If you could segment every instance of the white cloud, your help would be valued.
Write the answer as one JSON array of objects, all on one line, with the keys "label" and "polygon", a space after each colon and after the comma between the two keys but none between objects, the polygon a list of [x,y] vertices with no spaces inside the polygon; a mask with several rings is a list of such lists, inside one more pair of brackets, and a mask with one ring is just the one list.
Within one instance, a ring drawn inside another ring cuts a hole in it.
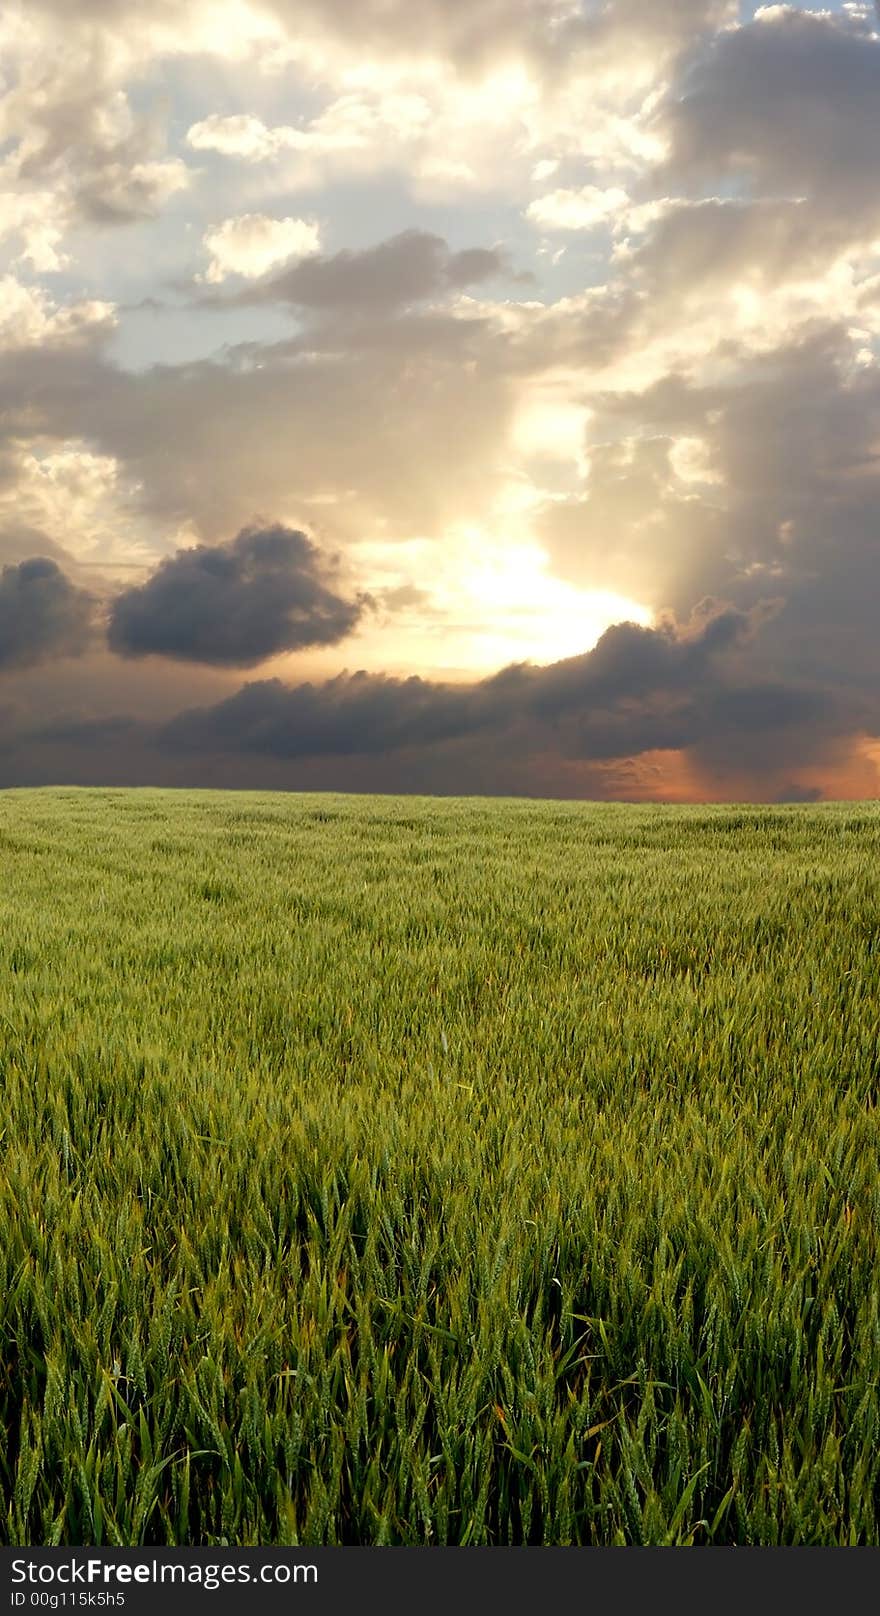
[{"label": "white cloud", "polygon": [[40,441],[11,443],[5,454],[0,499],[0,529],[4,534],[4,546],[8,549],[8,530],[39,533],[64,550],[74,563],[103,566],[143,564],[154,558],[155,534],[138,512],[139,485],[125,474],[115,457],[94,452],[83,440],[70,439],[60,448]]},{"label": "white cloud", "polygon": [[693,436],[686,436],[675,439],[670,449],[669,459],[671,468],[680,482],[687,484],[720,483],[722,479],[717,469],[713,466],[710,446],[704,439]]},{"label": "white cloud", "polygon": [[312,159],[367,152],[387,157],[389,142],[402,149],[430,130],[433,108],[425,95],[413,91],[389,89],[381,91],[367,87],[347,92],[330,100],[321,113],[301,127],[287,124],[268,126],[259,118],[249,113],[224,116],[213,114],[191,126],[186,137],[192,149],[208,151],[254,163],[275,159],[288,152]]},{"label": "white cloud", "polygon": [[403,173],[414,195],[455,200],[464,186],[518,195],[526,184],[549,180],[564,156],[583,160],[613,177],[639,169],[663,156],[665,141],[646,125],[653,114],[653,96],[642,83],[622,94],[618,72],[572,70],[550,85],[524,64],[490,68],[475,78],[465,78],[437,59],[411,64],[366,62],[355,67],[343,57],[326,62],[318,81],[328,97],[320,112],[299,124],[268,124],[255,112],[208,116],[191,125],[186,136],[189,147],[254,164],[281,164],[285,185],[319,187],[335,174],[377,173],[391,168]]},{"label": "white cloud", "polygon": [[0,236],[18,237],[22,247],[18,259],[37,273],[55,273],[71,262],[62,245],[67,232],[75,225],[123,223],[156,215],[170,197],[188,186],[191,175],[182,158],[166,155],[165,106],[159,96],[136,105],[129,96],[128,79],[144,69],[145,57],[137,55],[136,24],[125,34],[114,34],[91,22],[65,18],[61,28],[36,4],[28,8],[12,5],[0,17],[0,58],[3,62],[3,94],[0,100],[0,144],[6,149],[0,169]]},{"label": "white cloud", "polygon": [[219,284],[230,274],[251,278],[260,277],[275,266],[294,258],[301,258],[317,252],[320,246],[319,226],[314,221],[289,216],[278,219],[259,214],[247,214],[227,219],[204,236],[204,244],[211,255],[211,262],[203,278],[210,284]]},{"label": "white cloud", "polygon": [[196,150],[214,152],[227,157],[235,157],[252,162],[260,162],[277,155],[287,142],[285,137],[296,132],[285,128],[270,129],[258,118],[248,114],[242,114],[223,117],[217,114],[213,114],[195,123],[189,128],[186,137],[188,144]]},{"label": "white cloud", "polygon": [[544,229],[559,231],[576,231],[589,229],[601,224],[612,223],[629,207],[630,200],[626,191],[618,187],[603,189],[590,184],[579,189],[560,188],[533,201],[526,210],[526,216]]},{"label": "white cloud", "polygon": [[40,288],[23,286],[13,275],[8,274],[0,278],[0,349],[10,350],[73,341],[101,327],[110,328],[115,322],[115,311],[111,304],[98,300],[82,300],[73,304],[59,306]]},{"label": "white cloud", "polygon": [[36,190],[29,193],[17,193],[10,189],[0,196],[0,240],[17,236],[21,249],[18,262],[28,265],[35,273],[54,273],[64,268],[68,260],[60,248],[63,233],[58,200],[51,190]]},{"label": "white cloud", "polygon": [[512,445],[520,455],[559,462],[572,466],[578,477],[586,476],[589,468],[585,448],[586,430],[591,411],[579,399],[578,379],[564,375],[557,377],[551,375],[523,390],[513,424]]}]

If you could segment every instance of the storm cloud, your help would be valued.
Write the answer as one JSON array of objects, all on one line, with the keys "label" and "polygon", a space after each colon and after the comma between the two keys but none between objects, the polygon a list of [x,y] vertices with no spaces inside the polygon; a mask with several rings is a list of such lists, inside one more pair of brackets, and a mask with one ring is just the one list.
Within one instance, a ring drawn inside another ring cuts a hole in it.
[{"label": "storm cloud", "polygon": [[365,608],[364,598],[351,600],[336,592],[327,578],[318,549],[303,532],[277,526],[244,528],[229,546],[198,546],[163,561],[147,582],[119,594],[113,602],[108,629],[109,647],[127,657],[155,655],[218,666],[250,667],[278,654],[312,646],[337,644],[353,630]]},{"label": "storm cloud", "polygon": [[609,629],[590,653],[544,667],[515,665],[474,684],[456,685],[414,677],[402,679],[362,672],[341,675],[322,684],[288,686],[278,680],[253,682],[213,707],[181,713],[161,730],[159,745],[177,753],[256,753],[283,758],[384,754],[482,735],[490,746],[513,727],[524,728],[534,749],[557,744],[571,757],[595,760],[653,749],[696,747],[716,725],[723,705],[732,723],[777,731],[817,715],[816,692],[791,690],[771,682],[755,689],[740,672],[725,667],[725,658],[747,642],[772,608],[748,614],[706,600],[685,626],[670,621],[653,630],[625,622]]},{"label": "storm cloud", "polygon": [[95,602],[90,594],[72,584],[54,560],[38,556],[0,570],[0,671],[25,668],[49,659],[81,655],[92,640]]}]

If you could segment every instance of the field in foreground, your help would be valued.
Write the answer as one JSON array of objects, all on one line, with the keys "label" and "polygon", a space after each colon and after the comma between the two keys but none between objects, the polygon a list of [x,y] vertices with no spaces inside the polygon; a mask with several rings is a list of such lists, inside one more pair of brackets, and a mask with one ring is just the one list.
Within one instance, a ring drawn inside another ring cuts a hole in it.
[{"label": "field in foreground", "polygon": [[487,801],[63,790],[0,794],[0,1535],[15,1543],[877,1543],[880,1539],[880,1185],[876,1104],[880,1071],[880,808],[674,809]]}]

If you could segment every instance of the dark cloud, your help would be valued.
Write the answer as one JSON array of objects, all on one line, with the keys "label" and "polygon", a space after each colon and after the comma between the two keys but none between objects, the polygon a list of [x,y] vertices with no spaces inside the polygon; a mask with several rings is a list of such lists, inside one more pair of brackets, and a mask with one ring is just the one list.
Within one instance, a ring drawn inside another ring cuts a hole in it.
[{"label": "dark cloud", "polygon": [[[598,402],[590,481],[585,495],[546,510],[540,531],[560,569],[579,582],[598,577],[605,586],[647,590],[647,597],[686,613],[698,592],[722,596],[746,608],[760,595],[784,596],[787,608],[779,622],[776,655],[817,666],[818,658],[830,683],[880,682],[880,667],[868,607],[880,586],[878,515],[880,511],[880,366],[853,364],[852,343],[845,329],[830,325],[761,354],[734,354],[725,373],[703,379],[670,376],[638,393],[605,394]],[[705,465],[684,482],[674,473],[676,445],[681,439],[700,445]]]},{"label": "dark cloud", "polygon": [[650,630],[625,622],[610,628],[591,652],[545,667],[521,663],[470,685],[359,673],[291,687],[273,679],[249,683],[224,699],[183,711],[161,724],[107,710],[100,716],[58,713],[52,720],[24,717],[0,749],[0,778],[38,783],[54,780],[457,793],[618,797],[662,796],[669,777],[651,759],[682,754],[708,794],[750,798],[816,792],[815,770],[828,755],[845,758],[863,715],[815,680],[755,675],[755,652],[771,650],[779,619],[774,605],[748,612],[705,600],[685,624],[669,619]]},{"label": "dark cloud", "polygon": [[161,564],[147,582],[117,596],[111,610],[108,639],[111,649],[124,656],[156,655],[217,666],[253,666],[277,654],[312,646],[337,644],[354,629],[364,609],[365,599],[347,599],[333,589],[316,546],[301,532],[277,526],[244,528],[230,545],[181,550]]},{"label": "dark cloud", "polygon": [[[588,496],[546,512],[542,534],[560,568],[577,579],[619,580],[686,611],[697,589],[724,596],[746,613],[761,595],[781,601],[771,626],[748,647],[748,679],[705,691],[698,755],[704,778],[719,783],[748,780],[752,796],[772,795],[805,768],[843,780],[858,778],[858,790],[873,790],[870,765],[853,774],[842,752],[845,736],[876,736],[880,727],[880,657],[873,606],[880,586],[880,368],[854,364],[847,331],[828,327],[795,344],[741,359],[727,375],[701,382],[673,376],[640,393],[605,397],[594,425],[604,441],[594,454]],[[678,435],[703,445],[709,481],[679,482],[672,469]]]},{"label": "dark cloud", "polygon": [[3,568],[0,574],[0,671],[28,667],[50,658],[78,655],[85,651],[91,641],[95,601],[87,592],[74,586],[52,558],[36,557]]},{"label": "dark cloud", "polygon": [[482,735],[495,740],[514,726],[527,726],[533,747],[553,743],[575,758],[608,759],[651,748],[696,746],[717,717],[720,702],[727,700],[733,722],[776,729],[815,711],[815,701],[779,687],[740,691],[740,713],[734,713],[735,682],[728,688],[723,660],[748,640],[766,613],[749,615],[705,601],[685,626],[669,621],[652,630],[625,622],[609,629],[590,653],[546,667],[517,664],[470,686],[359,673],[292,687],[275,680],[251,683],[217,705],[180,714],[161,731],[160,745],[175,752],[260,753],[281,759],[384,754]]},{"label": "dark cloud", "polygon": [[845,214],[866,207],[874,216],[878,207],[876,177],[880,160],[880,121],[877,116],[880,75],[880,42],[862,21],[775,6],[751,25],[721,33],[701,52],[659,113],[673,142],[666,177],[694,182],[732,178],[746,184],[755,196],[807,196],[826,214]]},{"label": "dark cloud", "polygon": [[386,752],[409,746],[423,746],[468,733],[479,721],[473,688],[439,684],[416,677],[401,679],[363,673],[343,674],[324,683],[290,687],[275,679],[246,685],[234,696],[212,708],[183,713],[163,729],[162,744],[173,750],[221,752],[254,751],[287,758]]},{"label": "dark cloud", "polygon": [[146,729],[143,722],[127,715],[110,715],[105,717],[87,718],[60,716],[48,721],[31,725],[25,732],[30,744],[97,748],[125,746],[132,738],[143,734]]},{"label": "dark cloud", "polygon": [[25,562],[35,557],[54,560],[68,575],[76,570],[76,562],[62,547],[42,530],[27,523],[17,520],[10,522],[0,522],[0,552],[5,563]]},{"label": "dark cloud", "polygon": [[808,804],[820,801],[823,795],[821,787],[810,785],[805,785],[795,782],[787,782],[778,793],[775,800],[780,803],[795,803]]},{"label": "dark cloud", "polygon": [[331,256],[316,255],[306,258],[262,286],[237,295],[239,303],[259,299],[281,301],[318,311],[387,310],[403,307],[504,274],[508,270],[505,255],[497,249],[473,248],[451,253],[442,237],[412,228],[365,250],[343,250]]}]

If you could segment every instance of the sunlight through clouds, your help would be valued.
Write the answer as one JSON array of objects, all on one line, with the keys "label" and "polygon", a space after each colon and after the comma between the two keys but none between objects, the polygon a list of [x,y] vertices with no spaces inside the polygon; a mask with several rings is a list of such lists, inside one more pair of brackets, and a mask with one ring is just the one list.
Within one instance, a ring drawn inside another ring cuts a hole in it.
[{"label": "sunlight through clouds", "polygon": [[[776,794],[794,783],[867,779],[880,672],[871,604],[878,591],[876,516],[880,503],[880,139],[876,11],[862,5],[741,7],[735,0],[390,0],[356,9],[343,0],[156,0],[148,12],[124,0],[17,0],[0,18],[0,563],[26,569],[12,583],[76,602],[83,569],[94,569],[95,631],[55,688],[48,637],[38,663],[11,657],[0,701],[58,705],[77,696],[98,719],[114,706],[119,647],[100,640],[101,625],[150,609],[137,710],[188,708],[194,687],[229,690],[242,646],[250,668],[277,667],[291,688],[350,669],[471,684],[510,664],[576,664],[607,705],[600,723],[582,692],[576,732],[617,778],[655,779],[640,757],[663,757],[663,790]],[[533,735],[535,769],[568,780],[560,731]]]}]

